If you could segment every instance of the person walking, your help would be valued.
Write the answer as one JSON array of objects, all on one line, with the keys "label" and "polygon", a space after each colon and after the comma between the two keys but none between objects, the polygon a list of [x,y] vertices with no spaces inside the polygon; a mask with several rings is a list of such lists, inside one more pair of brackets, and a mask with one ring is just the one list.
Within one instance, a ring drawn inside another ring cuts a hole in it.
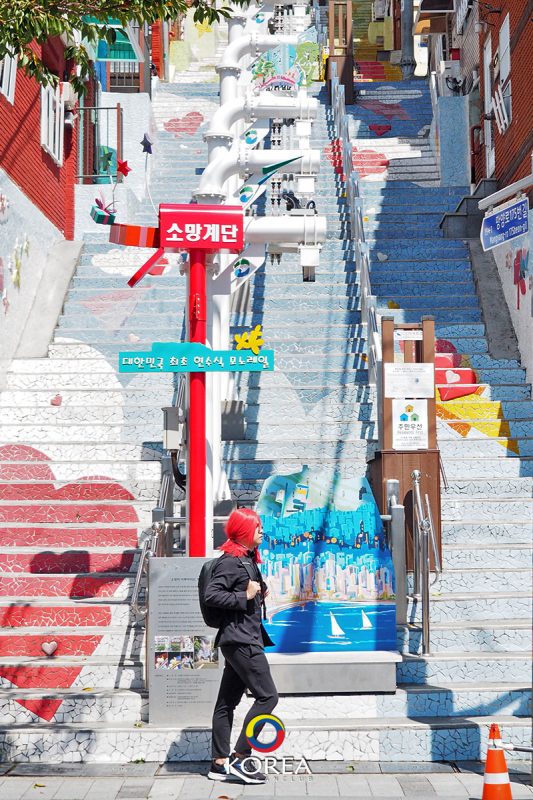
[{"label": "person walking", "polygon": [[[226,541],[220,548],[223,552],[215,566],[205,592],[205,604],[221,609],[224,614],[213,646],[219,646],[226,662],[213,715],[212,728],[212,760],[208,778],[221,781],[235,779],[248,784],[264,783],[267,777],[256,768],[256,760],[250,758],[252,749],[246,737],[246,726],[257,716],[271,714],[278,701],[278,695],[263,648],[274,645],[262,623],[262,618],[266,618],[265,599],[268,592],[258,565],[261,561],[258,550],[263,537],[260,516],[252,509],[240,508],[231,513],[226,524]],[[256,700],[246,715],[234,752],[230,754],[230,740],[235,710],[247,688]],[[254,736],[258,735],[263,726],[259,723],[254,729]]]}]

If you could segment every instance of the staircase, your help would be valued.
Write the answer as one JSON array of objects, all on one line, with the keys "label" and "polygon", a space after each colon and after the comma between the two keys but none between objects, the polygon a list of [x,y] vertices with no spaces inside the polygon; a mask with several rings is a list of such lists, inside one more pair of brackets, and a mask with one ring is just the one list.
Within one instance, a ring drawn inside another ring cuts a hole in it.
[{"label": "staircase", "polygon": [[369,41],[369,27],[372,22],[372,12],[373,0],[358,0],[353,5],[353,12],[352,16],[353,22],[354,54],[356,63],[355,76],[356,81],[371,83],[377,81],[399,81],[402,77],[401,68],[390,63],[388,59],[389,55],[377,41],[373,43]]},{"label": "staircase", "polygon": [[[147,717],[144,687],[144,629],[130,618],[129,599],[137,563],[139,538],[151,523],[151,512],[159,496],[162,406],[171,404],[175,386],[171,375],[118,375],[117,360],[120,349],[148,349],[153,341],[170,341],[182,337],[185,279],[163,258],[137,288],[131,290],[125,282],[147,258],[147,250],[110,245],[106,229],[86,236],[81,259],[65,302],[47,359],[15,360],[0,400],[2,415],[0,456],[0,761],[129,761],[139,758],[140,721]],[[218,105],[218,84],[192,81],[185,75],[181,84],[161,85],[153,105],[159,133],[154,149],[151,188],[154,202],[187,202],[198,181],[197,169],[206,163],[206,148],[202,140],[205,123]],[[148,199],[138,214],[138,222],[155,223],[157,216]],[[167,750],[155,757],[165,761]]]},{"label": "staircase", "polygon": [[[0,760],[75,761],[191,760],[208,758],[209,731],[147,727],[143,683],[144,631],[130,619],[128,601],[141,537],[158,496],[162,406],[171,403],[175,383],[170,375],[117,375],[116,360],[119,349],[146,349],[152,341],[171,341],[182,333],[185,283],[176,266],[162,260],[136,290],[127,289],[126,282],[146,253],[108,244],[105,233],[88,236],[47,360],[15,361],[2,396],[0,536],[0,615]],[[427,89],[423,80],[393,87],[363,84],[371,99],[404,109],[379,138],[369,126],[384,119],[360,104],[352,108],[355,128],[361,135],[355,157],[361,171],[372,268],[372,285],[383,310],[409,322],[425,314],[435,315],[439,345],[439,437],[450,488],[443,495],[444,571],[432,597],[432,657],[421,657],[417,605],[409,603],[410,624],[397,630],[402,654],[396,695],[282,697],[277,712],[288,725],[285,753],[316,759],[420,761],[478,759],[486,746],[488,720],[500,721],[506,742],[527,743],[530,660],[529,570],[531,551],[532,402],[519,364],[490,358],[465,246],[442,238],[437,224],[444,212],[453,209],[465,190],[440,189],[434,162],[419,131],[430,123]],[[247,439],[225,444],[224,460],[234,498],[254,502],[266,477],[316,463],[347,475],[361,476],[375,448],[375,393],[368,385],[366,345],[358,303],[358,278],[348,234],[343,186],[336,164],[330,112],[321,89],[322,110],[313,131],[313,144],[325,153],[317,193],[318,212],[328,215],[329,235],[314,284],[303,283],[298,259],[289,255],[257,272],[232,319],[232,334],[261,322],[266,344],[276,350],[276,372],[238,376],[239,397],[246,402]],[[151,183],[153,202],[187,202],[206,158],[201,125],[217,106],[216,83],[184,82],[162,87],[154,103],[159,132]],[[148,202],[138,213],[139,225],[156,219]],[[475,387],[470,394],[452,397],[458,385]]]}]

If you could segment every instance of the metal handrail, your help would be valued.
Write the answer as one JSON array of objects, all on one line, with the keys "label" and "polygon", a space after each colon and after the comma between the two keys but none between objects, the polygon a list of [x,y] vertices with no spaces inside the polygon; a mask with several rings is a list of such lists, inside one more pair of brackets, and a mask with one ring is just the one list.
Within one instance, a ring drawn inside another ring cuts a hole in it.
[{"label": "metal handrail", "polygon": [[[176,476],[176,471],[181,475],[177,466],[182,448],[174,453],[166,451],[161,460],[162,467],[161,482],[159,491],[158,504],[152,511],[152,526],[143,542],[130,605],[134,614],[145,618],[147,611],[148,599],[145,593],[144,603],[140,601],[142,586],[142,580],[148,569],[148,562],[151,557],[172,557],[174,545],[174,536],[173,525],[186,519],[174,516],[174,483],[179,483]],[[180,375],[179,383],[173,398],[173,406],[183,408],[186,395],[186,380],[185,375]]]},{"label": "metal handrail", "polygon": [[425,493],[425,513],[423,508],[420,488],[421,474],[419,470],[414,470],[411,474],[413,485],[413,528],[414,550],[414,577],[413,594],[421,597],[422,623],[422,654],[430,655],[430,546],[434,556],[435,576],[433,583],[437,580],[442,571],[440,556],[437,546],[429,497]]}]

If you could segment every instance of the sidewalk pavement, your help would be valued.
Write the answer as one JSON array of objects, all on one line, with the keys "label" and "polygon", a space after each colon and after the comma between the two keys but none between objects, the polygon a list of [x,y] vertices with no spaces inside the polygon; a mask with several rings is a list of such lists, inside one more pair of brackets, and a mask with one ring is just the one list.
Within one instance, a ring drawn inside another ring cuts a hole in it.
[{"label": "sidewalk pavement", "polygon": [[[477,762],[461,762],[457,764],[379,763],[311,762],[312,776],[270,776],[266,785],[244,787],[239,784],[211,782],[205,776],[207,765],[182,762],[165,764],[81,764],[46,765],[32,764],[0,765],[0,800],[134,800],[233,800],[237,798],[264,800],[279,798],[305,797],[309,800],[330,800],[335,797],[368,800],[379,798],[390,800],[439,800],[446,799],[479,800],[482,794],[483,765]],[[509,764],[513,800],[533,799],[533,787],[529,785],[530,769],[528,762]]]}]

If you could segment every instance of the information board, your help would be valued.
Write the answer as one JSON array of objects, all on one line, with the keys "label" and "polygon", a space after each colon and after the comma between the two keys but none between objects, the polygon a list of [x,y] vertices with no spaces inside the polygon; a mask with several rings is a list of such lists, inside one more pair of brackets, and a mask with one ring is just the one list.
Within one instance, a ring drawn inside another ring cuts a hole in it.
[{"label": "information board", "polygon": [[431,398],[435,397],[434,374],[434,363],[384,363],[384,398]]},{"label": "information board", "polygon": [[424,399],[392,399],[393,435],[392,447],[396,450],[408,450],[427,449],[429,436],[428,427],[428,401]]},{"label": "information board", "polygon": [[209,559],[184,557],[162,558],[153,557],[149,561],[149,590],[150,596],[147,631],[147,668],[149,691],[149,723],[182,728],[188,725],[210,727],[221,676],[221,667],[218,650],[213,647],[216,630],[205,625],[201,614],[198,597],[198,578],[202,565]]}]

